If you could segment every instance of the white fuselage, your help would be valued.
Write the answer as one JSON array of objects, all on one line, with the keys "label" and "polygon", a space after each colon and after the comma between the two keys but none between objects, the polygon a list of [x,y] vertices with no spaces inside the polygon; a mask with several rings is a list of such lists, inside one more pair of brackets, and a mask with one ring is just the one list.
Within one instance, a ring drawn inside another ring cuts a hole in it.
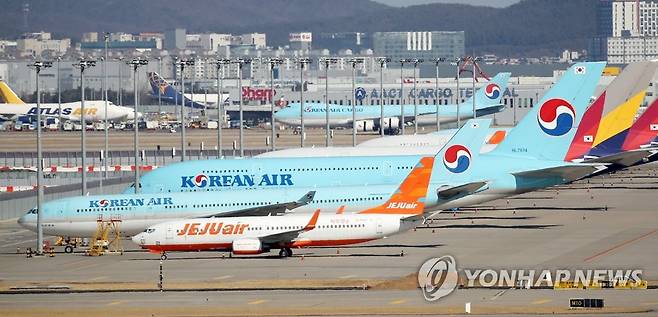
[{"label": "white fuselage", "polygon": [[420,222],[401,220],[401,215],[324,214],[320,213],[314,228],[303,232],[312,217],[311,214],[261,217],[207,218],[188,219],[168,222],[156,225],[133,237],[133,241],[143,248],[159,251],[233,250],[234,243],[239,243],[243,241],[257,241],[262,238],[287,232],[298,230],[303,231],[291,241],[267,243],[265,238],[262,246],[257,250],[235,253],[258,253],[267,252],[270,248],[295,247],[334,246],[359,243],[378,239],[408,230],[416,226]]},{"label": "white fuselage", "polygon": [[[85,101],[85,107],[84,111],[86,120],[90,122],[95,121],[102,121],[106,119],[111,121],[129,119],[134,119],[133,108],[118,106],[108,101],[107,110],[107,116],[105,116],[105,101],[99,100],[92,101]],[[61,117],[66,120],[80,121],[83,113],[81,102],[72,102],[68,103],[62,103],[60,108],[60,105],[56,103],[41,103],[41,115],[49,117]],[[37,115],[37,104],[0,104],[0,115],[10,119],[18,116],[29,115]]]}]

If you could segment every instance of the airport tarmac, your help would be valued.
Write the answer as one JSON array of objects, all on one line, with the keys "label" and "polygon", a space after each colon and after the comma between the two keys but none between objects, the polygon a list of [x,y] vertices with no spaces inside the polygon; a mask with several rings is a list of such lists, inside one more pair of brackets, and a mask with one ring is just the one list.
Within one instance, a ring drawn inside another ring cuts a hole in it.
[{"label": "airport tarmac", "polygon": [[[87,258],[81,252],[28,259],[22,251],[35,243],[35,234],[21,228],[13,221],[0,222],[0,290],[7,291],[14,287],[68,287],[74,290],[141,289],[139,292],[52,294],[0,294],[0,314],[21,316],[52,315],[70,316],[109,315],[140,316],[151,314],[159,316],[286,315],[364,315],[451,314],[462,313],[466,302],[472,303],[473,314],[563,314],[575,312],[590,314],[633,312],[653,316],[658,309],[658,290],[576,290],[460,289],[436,302],[427,303],[411,278],[426,259],[446,255],[454,256],[458,269],[641,269],[645,280],[658,281],[658,220],[656,206],[658,202],[658,165],[652,164],[620,173],[493,202],[456,212],[441,213],[435,221],[418,229],[385,239],[355,246],[295,250],[294,258],[278,259],[275,252],[259,256],[230,257],[225,253],[198,252],[170,254],[163,266],[165,293],[156,292],[160,262],[159,255],[140,251],[129,241],[125,241],[126,253]],[[568,311],[568,299],[583,298],[604,298],[606,306],[604,310]],[[335,286],[355,289],[326,291],[308,290],[318,286]],[[364,284],[373,287],[367,291],[358,288]],[[281,289],[264,291],[257,288]]]},{"label": "airport tarmac", "polygon": [[[163,150],[168,150],[175,146],[179,151],[181,142],[180,132],[172,133],[166,130],[159,130],[149,131],[140,131],[140,148],[146,150],[156,149],[159,144]],[[42,140],[44,151],[76,151],[80,149],[80,132],[49,132],[44,132]],[[36,149],[36,131],[19,131],[15,132],[3,131],[0,135],[3,139],[0,151],[7,152],[18,152]],[[186,136],[190,149],[198,149],[203,141],[205,149],[214,149],[217,144],[217,130],[201,129],[187,129]],[[245,149],[260,149],[269,147],[266,143],[266,138],[271,136],[271,130],[260,128],[244,129],[244,137]],[[110,150],[133,150],[133,131],[117,131],[111,130],[109,134]],[[293,134],[293,129],[289,129],[278,131],[279,137],[276,141],[277,147],[282,148],[299,147],[301,135]],[[86,136],[88,151],[98,151],[104,148],[104,131],[87,131]],[[323,129],[307,129],[306,135],[305,146],[325,146],[325,133]],[[333,145],[347,146],[352,144],[352,132],[348,129],[334,130]],[[222,129],[222,144],[225,149],[231,149],[234,141],[239,143],[239,129]],[[359,143],[379,136],[379,132],[359,132],[357,139]],[[435,130],[430,127],[423,127],[421,133],[428,133]],[[407,133],[412,133],[413,128],[409,128]]]}]

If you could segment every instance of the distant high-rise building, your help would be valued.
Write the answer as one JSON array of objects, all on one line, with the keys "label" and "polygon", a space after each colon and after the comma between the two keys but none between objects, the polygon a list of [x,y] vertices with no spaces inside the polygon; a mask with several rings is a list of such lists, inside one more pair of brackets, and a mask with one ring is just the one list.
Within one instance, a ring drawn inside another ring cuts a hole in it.
[{"label": "distant high-rise building", "polygon": [[465,36],[464,31],[433,31],[429,32],[377,32],[373,34],[373,40],[374,54],[389,57],[394,60],[406,58],[416,58],[428,60],[439,58],[455,58],[463,56],[465,52]]},{"label": "distant high-rise building", "polygon": [[596,14],[596,35],[590,39],[588,49],[589,55],[589,59],[593,61],[607,60],[607,39],[612,36],[613,25],[612,16],[612,4],[615,0],[598,0]]},{"label": "distant high-rise building", "polygon": [[658,0],[617,0],[612,3],[612,34],[607,40],[607,50],[608,62],[613,63],[627,63],[658,58]]},{"label": "distant high-rise building", "polygon": [[164,48],[167,50],[181,50],[186,48],[186,29],[177,28],[175,29],[167,30],[165,33]]}]

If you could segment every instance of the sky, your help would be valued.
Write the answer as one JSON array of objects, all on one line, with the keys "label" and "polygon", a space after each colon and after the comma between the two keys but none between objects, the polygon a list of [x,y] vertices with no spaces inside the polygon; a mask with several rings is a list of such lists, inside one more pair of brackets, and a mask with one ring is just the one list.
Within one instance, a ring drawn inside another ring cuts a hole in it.
[{"label": "sky", "polygon": [[400,7],[423,4],[432,3],[454,3],[467,4],[479,6],[504,7],[508,6],[515,3],[519,2],[521,0],[372,0],[374,1],[386,4],[392,6]]}]

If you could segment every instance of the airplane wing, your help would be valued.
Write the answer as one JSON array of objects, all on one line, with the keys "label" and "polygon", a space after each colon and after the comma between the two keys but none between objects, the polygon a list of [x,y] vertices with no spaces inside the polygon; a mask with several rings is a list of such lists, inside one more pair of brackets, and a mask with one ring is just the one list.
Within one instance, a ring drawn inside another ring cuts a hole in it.
[{"label": "airplane wing", "polygon": [[574,180],[608,169],[604,164],[572,164],[570,165],[558,166],[535,170],[522,171],[518,172],[513,172],[512,175],[519,177],[535,178],[558,177],[567,180]]},{"label": "airplane wing", "polygon": [[631,166],[636,163],[641,161],[645,158],[650,156],[658,152],[658,147],[652,147],[648,148],[645,148],[627,151],[607,156],[605,156],[587,160],[584,161],[587,163],[611,163],[621,165],[626,167]]},{"label": "airplane wing", "polygon": [[253,207],[208,215],[201,218],[222,217],[235,217],[258,216],[276,215],[285,213],[288,210],[292,210],[301,206],[304,206],[312,201],[316,192],[314,191],[310,191],[296,201],[292,201],[269,205]]},{"label": "airplane wing", "polygon": [[297,238],[301,233],[312,230],[314,229],[320,214],[320,210],[319,209],[315,211],[308,223],[304,228],[282,232],[265,236],[259,238],[262,244],[269,245],[282,245],[291,242]]},{"label": "airplane wing", "polygon": [[472,194],[482,189],[489,183],[486,181],[480,181],[476,182],[473,182],[460,185],[440,188],[437,191],[438,198],[442,200],[447,200],[454,199],[457,197],[462,197],[466,195]]},{"label": "airplane wing", "polygon": [[496,113],[500,112],[504,110],[506,106],[503,104],[495,104],[476,109],[476,114],[478,117]]}]

